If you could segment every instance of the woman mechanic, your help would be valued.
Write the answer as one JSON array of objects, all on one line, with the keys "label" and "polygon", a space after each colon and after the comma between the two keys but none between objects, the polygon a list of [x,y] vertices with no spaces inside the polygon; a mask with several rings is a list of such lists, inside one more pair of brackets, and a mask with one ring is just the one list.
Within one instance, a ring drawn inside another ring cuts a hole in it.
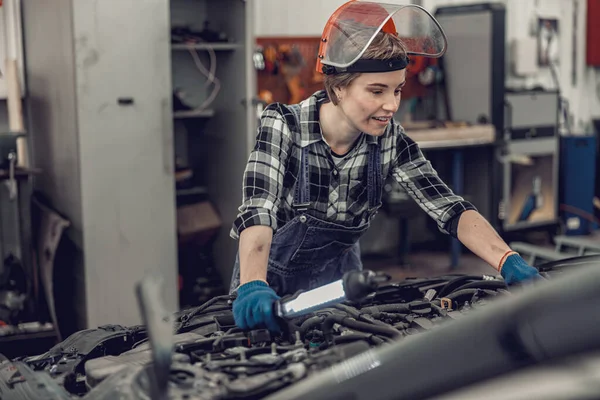
[{"label": "woman mechanic", "polygon": [[390,174],[438,225],[440,231],[458,238],[466,247],[499,271],[508,284],[540,277],[537,270],[529,265],[505,243],[474,206],[456,194],[442,181],[416,144],[393,118],[399,106],[409,55],[439,57],[445,52],[446,38],[434,17],[419,6],[387,4],[377,1],[350,0],[333,13],[324,30],[316,70],[324,74],[324,88],[296,105],[270,104],[263,112],[254,149],[250,155],[243,177],[243,203],[230,235],[240,242],[230,289],[238,294],[233,307],[235,323],[244,330],[263,326],[276,333],[279,329],[272,310],[273,303],[281,296],[320,286],[340,278],[347,270],[362,269],[358,242],[381,204],[383,182]]}]

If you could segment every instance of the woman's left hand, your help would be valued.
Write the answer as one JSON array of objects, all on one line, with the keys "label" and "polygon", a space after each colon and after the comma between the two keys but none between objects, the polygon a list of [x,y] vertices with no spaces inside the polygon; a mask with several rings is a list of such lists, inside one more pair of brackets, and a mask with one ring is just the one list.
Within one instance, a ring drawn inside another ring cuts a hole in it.
[{"label": "woman's left hand", "polygon": [[501,274],[507,285],[528,281],[538,280],[543,278],[539,273],[537,269],[527,264],[527,263],[519,254],[512,254],[505,260],[501,268]]}]

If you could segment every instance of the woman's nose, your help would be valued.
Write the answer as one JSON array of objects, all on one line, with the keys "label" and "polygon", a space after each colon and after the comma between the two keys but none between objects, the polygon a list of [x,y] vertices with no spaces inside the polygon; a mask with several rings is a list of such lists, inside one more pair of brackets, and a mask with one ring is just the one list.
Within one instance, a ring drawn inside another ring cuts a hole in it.
[{"label": "woman's nose", "polygon": [[385,103],[384,101],[383,109],[386,111],[395,113],[398,109],[400,104],[400,96],[396,96],[394,92],[393,94],[386,96]]}]

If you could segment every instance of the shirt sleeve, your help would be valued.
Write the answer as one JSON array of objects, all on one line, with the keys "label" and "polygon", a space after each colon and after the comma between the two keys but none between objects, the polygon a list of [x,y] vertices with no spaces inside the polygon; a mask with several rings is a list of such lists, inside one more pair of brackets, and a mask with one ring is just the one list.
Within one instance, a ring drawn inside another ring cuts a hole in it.
[{"label": "shirt sleeve", "polygon": [[275,232],[278,227],[276,215],[280,206],[286,165],[291,150],[292,142],[291,132],[279,107],[272,105],[263,110],[254,147],[249,157],[243,176],[243,198],[237,217],[234,221],[230,234],[231,238],[238,239],[241,232],[248,227],[258,225],[271,227]]},{"label": "shirt sleeve", "polygon": [[475,206],[454,193],[439,177],[429,160],[425,158],[417,144],[405,133],[402,127],[398,125],[397,146],[397,157],[393,164],[391,172],[395,179],[428,215],[436,221],[439,229],[443,233],[456,236],[456,230],[450,228],[450,223],[457,220],[458,216],[467,210],[476,210]]}]

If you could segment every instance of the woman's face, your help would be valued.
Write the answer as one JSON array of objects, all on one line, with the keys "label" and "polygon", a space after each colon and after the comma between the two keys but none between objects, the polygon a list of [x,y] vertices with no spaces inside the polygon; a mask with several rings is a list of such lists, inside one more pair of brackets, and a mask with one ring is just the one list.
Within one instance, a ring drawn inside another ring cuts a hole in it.
[{"label": "woman's face", "polygon": [[375,136],[381,136],[384,132],[391,119],[398,109],[401,97],[401,90],[405,83],[406,70],[377,73],[363,73],[351,82],[347,87],[337,90],[337,95],[340,100],[338,104],[351,126],[358,131]]}]

